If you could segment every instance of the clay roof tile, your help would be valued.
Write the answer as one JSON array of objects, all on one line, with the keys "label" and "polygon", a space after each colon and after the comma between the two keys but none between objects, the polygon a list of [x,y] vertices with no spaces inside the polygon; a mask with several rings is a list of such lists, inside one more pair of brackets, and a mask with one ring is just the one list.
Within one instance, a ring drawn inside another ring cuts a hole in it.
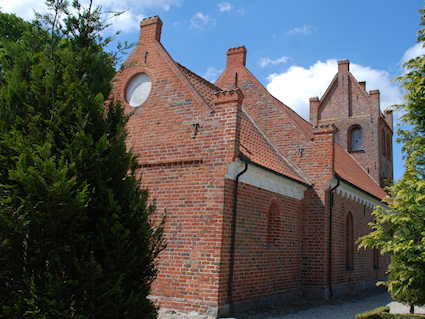
[{"label": "clay roof tile", "polygon": [[221,89],[193,72],[182,65],[176,62],[176,63],[179,68],[185,75],[189,80],[198,92],[200,93],[210,106],[213,106],[212,102],[216,93],[220,91],[221,91]]},{"label": "clay roof tile", "polygon": [[354,185],[359,188],[367,192],[377,198],[381,200],[387,196],[386,192],[374,181],[371,177],[353,158],[346,150],[339,145],[335,143],[335,171],[338,176]]},{"label": "clay roof tile", "polygon": [[281,154],[277,153],[274,149],[261,133],[244,111],[243,111],[241,121],[240,146],[239,151],[246,157],[257,164],[305,184],[309,184],[306,180],[299,175],[287,162],[282,156]]}]

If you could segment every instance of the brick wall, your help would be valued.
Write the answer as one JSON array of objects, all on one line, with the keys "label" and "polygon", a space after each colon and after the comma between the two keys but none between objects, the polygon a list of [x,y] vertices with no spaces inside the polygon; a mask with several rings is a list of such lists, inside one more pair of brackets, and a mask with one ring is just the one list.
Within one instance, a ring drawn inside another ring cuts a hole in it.
[{"label": "brick wall", "polygon": [[392,146],[392,141],[393,133],[392,128],[388,125],[388,121],[392,121],[392,115],[390,119],[388,119],[388,112],[382,117],[380,119],[378,128],[380,159],[379,173],[380,179],[380,184],[382,187],[387,185],[392,182],[393,178],[393,169]]},{"label": "brick wall", "polygon": [[304,289],[322,296],[326,295],[327,280],[328,214],[328,194],[326,188],[326,183],[331,177],[333,173],[333,160],[334,156],[333,141],[334,127],[325,125],[313,128],[286,106],[272,97],[267,91],[249,71],[245,66],[246,49],[242,47],[227,50],[227,67],[215,83],[222,87],[233,86],[236,74],[237,84],[245,96],[243,105],[263,132],[267,135],[283,156],[296,166],[298,171],[315,187],[306,192],[303,209],[302,232],[302,243],[301,284]]},{"label": "brick wall", "polygon": [[[301,271],[300,267],[302,244],[302,201],[258,188],[241,182],[239,186],[235,256],[233,298],[237,309],[243,309],[254,304],[265,303],[269,301],[276,301],[280,298],[292,298],[300,295],[301,280]],[[234,198],[233,194],[235,182],[231,180],[226,180],[225,221],[228,221],[223,228],[224,232],[223,237],[227,239],[228,244],[222,246],[226,251],[230,251],[230,237]],[[223,254],[222,265],[222,281],[223,285],[220,290],[220,303],[224,308],[227,304],[228,260],[229,254]],[[273,214],[270,219],[269,213]]]},{"label": "brick wall", "polygon": [[302,157],[298,157],[297,161],[312,180],[314,187],[308,190],[304,199],[303,230],[302,277],[302,284],[304,292],[309,295],[321,297],[327,297],[328,249],[329,213],[329,191],[326,184],[333,174],[334,145],[333,138],[335,129],[331,124],[314,128],[314,137],[311,142],[307,144],[309,148]]},{"label": "brick wall", "polygon": [[[114,87],[115,96],[123,102],[128,112],[134,112],[127,126],[128,132],[128,145],[139,158],[140,168],[138,172],[142,179],[143,186],[149,189],[150,199],[157,198],[157,215],[167,212],[165,235],[168,247],[161,255],[159,261],[159,274],[154,286],[153,296],[162,307],[178,309],[185,311],[194,310],[213,314],[217,311],[222,238],[224,194],[225,184],[224,179],[227,169],[227,162],[233,161],[237,153],[239,140],[241,103],[242,96],[239,90],[222,91],[211,104],[207,104],[182,73],[159,42],[158,17],[142,21],[141,37],[137,46],[115,78]],[[128,80],[140,73],[148,74],[152,81],[152,89],[147,101],[135,109],[126,103],[124,94]]]},{"label": "brick wall", "polygon": [[[382,146],[382,129],[385,129],[385,135],[390,137],[390,147],[392,150],[392,117],[391,113],[382,114],[380,110],[380,94],[378,90],[366,91],[366,82],[359,82],[353,77],[349,71],[349,64],[348,60],[338,61],[338,72],[327,90],[321,99],[315,98],[310,99],[310,120],[312,123],[323,124],[333,123],[337,128],[337,133],[338,144],[345,148],[362,166],[372,177],[379,185],[384,186],[383,180],[392,180],[392,156],[382,156],[382,148],[387,146]],[[361,150],[352,151],[351,138],[350,132],[353,127],[357,127],[361,128],[362,134],[362,145]]]},{"label": "brick wall", "polygon": [[[378,255],[378,263],[374,257],[374,250],[369,248],[365,250],[364,249],[358,250],[357,239],[371,232],[371,228],[367,224],[373,220],[372,212],[373,208],[369,206],[340,194],[336,194],[333,209],[334,214],[333,223],[333,269],[332,273],[335,295],[351,293],[366,288],[374,287],[377,280],[385,280],[385,273],[389,260],[389,255]],[[350,213],[353,220],[353,260],[352,269],[346,269],[346,216]]]},{"label": "brick wall", "polygon": [[[305,193],[302,201],[241,183],[239,191],[234,276],[234,301],[239,306],[252,305],[255,300],[277,300],[277,296],[294,297],[304,292],[325,297],[327,292],[329,209],[329,191],[327,183],[334,173],[334,142],[335,126],[327,123],[333,112],[350,112],[351,119],[336,123],[340,132],[346,132],[353,123],[361,125],[364,133],[364,142],[367,152],[352,153],[366,168],[374,166],[372,174],[392,174],[391,159],[376,169],[372,153],[377,156],[383,152],[375,142],[383,128],[385,134],[391,133],[390,118],[379,113],[379,99],[370,104],[369,116],[364,114],[363,99],[370,98],[362,84],[349,80],[348,63],[340,63],[336,86],[331,87],[332,96],[321,111],[318,107],[315,112],[317,126],[313,127],[280,102],[274,99],[246,68],[246,49],[242,46],[227,51],[227,67],[216,83],[227,91],[217,91],[212,99],[206,99],[172,59],[160,43],[162,21],[157,17],[142,20],[139,42],[115,78],[114,87],[115,97],[123,102],[127,111],[133,113],[128,125],[128,145],[139,158],[141,183],[150,190],[150,200],[157,198],[157,214],[154,221],[167,211],[165,234],[168,246],[158,261],[159,273],[154,285],[153,296],[161,306],[185,311],[197,311],[214,315],[228,308],[228,286],[231,230],[234,198],[234,181],[225,178],[229,164],[238,157],[242,105],[260,128],[299,174],[312,186]],[[377,270],[370,267],[371,251],[354,252],[354,271],[345,271],[345,237],[344,219],[348,211],[352,213],[355,238],[366,233],[369,217],[363,216],[363,206],[351,200],[337,197],[335,208],[333,252],[335,263],[333,270],[334,284],[341,292],[352,283],[366,283],[382,277],[384,268]],[[127,83],[139,73],[146,73],[151,78],[152,88],[146,102],[135,109],[126,103],[125,94]],[[349,103],[350,109],[335,108],[341,103]],[[347,143],[346,135],[340,134],[340,143]],[[370,112],[376,112],[377,117],[371,120]],[[319,105],[322,101],[312,100],[313,105]],[[342,86],[345,93],[338,93]]]}]

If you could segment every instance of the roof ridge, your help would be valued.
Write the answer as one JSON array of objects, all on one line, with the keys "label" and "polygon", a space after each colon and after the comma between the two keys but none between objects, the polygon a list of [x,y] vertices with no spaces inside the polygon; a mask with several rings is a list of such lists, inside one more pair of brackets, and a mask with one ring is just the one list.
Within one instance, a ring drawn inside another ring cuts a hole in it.
[{"label": "roof ridge", "polygon": [[183,70],[192,74],[207,85],[212,89],[217,91],[221,91],[222,89],[204,78],[201,76],[192,71],[178,62],[175,62],[180,68],[185,69]]},{"label": "roof ridge", "polygon": [[355,81],[357,85],[361,90],[364,95],[369,98],[370,98],[370,97],[366,90],[361,87],[358,80],[353,76],[355,75],[352,75],[352,74],[350,71],[348,72],[349,76],[350,77]]},{"label": "roof ridge", "polygon": [[[301,120],[311,127],[312,129],[313,127],[313,126],[310,122],[306,120],[291,108],[281,101],[272,95],[270,94],[280,106],[284,106],[285,107],[284,110],[288,113],[293,113],[288,115],[291,116],[296,116],[297,118],[297,120]],[[306,135],[311,138],[312,136],[312,132],[307,132],[302,126],[298,125],[299,126],[301,130],[303,130]],[[291,118],[295,120],[293,117]]]},{"label": "roof ridge", "polygon": [[[319,100],[319,109],[324,100],[330,92],[332,87],[336,81],[337,78],[339,73],[337,72],[331,82],[322,96]],[[366,97],[370,98],[369,94],[366,91],[366,90],[361,87],[358,80],[354,77],[350,71],[348,71],[348,75],[350,79],[354,80],[359,88],[360,88],[362,92],[365,96]],[[367,101],[370,108],[370,103],[369,98]]]},{"label": "roof ridge", "polygon": [[[172,69],[175,68],[175,72],[180,74],[188,83],[195,93],[195,99],[198,98],[203,101],[200,104],[201,107],[206,106],[211,111],[215,109],[209,104],[205,98],[196,88],[184,73],[180,67],[179,67],[177,62],[175,61],[164,47],[159,41],[155,41],[154,43],[159,52],[170,66]],[[199,99],[198,102],[200,102]]]},{"label": "roof ridge", "polygon": [[283,156],[275,145],[268,137],[259,127],[255,121],[250,115],[248,111],[242,106],[242,112],[247,116],[248,120],[252,123],[255,128],[269,145],[270,145],[273,150],[278,156],[281,159],[297,174],[306,181],[311,184],[311,180],[297,167],[293,165]]},{"label": "roof ridge", "polygon": [[272,97],[274,103],[278,103],[277,104],[280,108],[284,112],[287,114],[295,126],[298,127],[307,138],[311,138],[312,135],[303,128],[296,120],[293,116],[293,114],[289,113],[287,109],[289,109],[300,118],[302,119],[302,117],[298,115],[298,114],[285,104],[272,95],[258,80],[245,66],[241,69],[250,77],[257,82],[262,89],[269,95]]},{"label": "roof ridge", "polygon": [[321,104],[324,99],[330,92],[331,88],[334,84],[336,81],[338,74],[338,72],[337,72],[328,86],[324,93],[319,100],[319,108]]}]

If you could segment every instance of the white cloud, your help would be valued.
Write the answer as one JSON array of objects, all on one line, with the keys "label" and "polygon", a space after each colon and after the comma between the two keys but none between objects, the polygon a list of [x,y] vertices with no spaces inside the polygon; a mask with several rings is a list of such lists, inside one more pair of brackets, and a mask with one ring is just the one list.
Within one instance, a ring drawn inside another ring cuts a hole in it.
[{"label": "white cloud", "polygon": [[298,34],[307,35],[311,34],[311,33],[317,29],[317,26],[315,29],[313,26],[309,25],[306,25],[302,27],[296,27],[284,33],[289,36],[290,35]]},{"label": "white cloud", "polygon": [[282,57],[276,59],[272,59],[268,57],[264,57],[260,58],[259,63],[260,67],[264,68],[265,67],[269,65],[275,65],[287,62],[289,59],[290,58],[286,56],[282,56]]},{"label": "white cloud", "polygon": [[232,8],[231,4],[227,2],[222,2],[218,4],[219,10],[223,12],[226,11],[230,11]]},{"label": "white cloud", "polygon": [[[132,4],[130,5],[148,8],[158,8],[162,9],[166,11],[169,11],[172,6],[180,6],[182,1],[180,0],[141,0],[143,1],[137,0],[128,0],[126,1]],[[116,4],[116,0],[110,0],[111,2],[115,2]]]},{"label": "white cloud", "polygon": [[0,5],[2,13],[3,12],[9,13],[13,13],[22,18],[26,20],[34,19],[34,10],[41,13],[46,13],[46,7],[43,0],[24,0],[16,1],[4,0],[0,0]]},{"label": "white cloud", "polygon": [[[94,5],[98,5],[102,6],[104,12],[111,11],[127,11],[120,16],[111,19],[113,30],[131,31],[138,30],[140,21],[147,16],[146,12],[150,9],[159,9],[167,11],[173,6],[179,6],[183,0],[123,0],[119,1],[113,0],[94,0]],[[5,0],[0,0],[0,6],[3,12],[12,13],[27,20],[34,18],[34,10],[41,13],[46,13],[47,11],[43,0],[21,0],[17,1]],[[86,5],[90,2],[87,0],[81,0],[82,5]]]},{"label": "white cloud", "polygon": [[202,29],[204,26],[209,25],[215,25],[215,20],[208,15],[209,14],[204,14],[200,12],[197,12],[191,19],[190,21],[191,25],[191,29]]},{"label": "white cloud", "polygon": [[[413,46],[406,50],[400,62],[401,66],[406,62],[412,59],[425,54],[425,48],[423,47],[424,43],[423,42],[421,43],[417,43]],[[403,71],[403,73],[406,73],[407,71],[406,69],[402,67]]]},{"label": "white cloud", "polygon": [[406,62],[411,59],[425,54],[425,48],[423,47],[424,43],[416,43],[416,44],[408,49],[404,54],[402,58],[402,63]]},{"label": "white cloud", "polygon": [[140,21],[147,16],[145,16],[141,14],[136,14],[135,12],[131,11],[126,11],[122,14],[111,18],[110,22],[111,24],[111,28],[114,32],[119,30],[125,32],[129,32],[138,30],[140,22]]},{"label": "white cloud", "polygon": [[[276,97],[290,107],[305,119],[309,120],[309,98],[317,96],[322,97],[333,78],[338,71],[337,60],[333,59],[329,59],[324,62],[318,61],[307,69],[299,66],[292,66],[285,72],[278,74],[272,74],[267,77],[268,82],[267,89]],[[386,71],[373,69],[369,67],[351,63],[350,66],[350,71],[358,81],[367,81],[367,90],[374,89],[379,89],[381,94],[381,110],[385,109],[390,105],[401,103],[402,99],[401,93],[398,87],[391,83],[391,75]]]},{"label": "white cloud", "polygon": [[223,69],[217,69],[217,68],[213,66],[209,66],[207,69],[207,70],[203,76],[203,78],[204,78],[212,83],[214,83],[218,77],[223,71]]},{"label": "white cloud", "polygon": [[367,91],[377,89],[380,91],[380,102],[381,110],[383,110],[390,106],[395,104],[399,104],[403,102],[402,94],[398,86],[392,83],[392,77],[388,71],[382,70],[373,69],[368,66],[364,66],[354,63],[350,65],[350,71],[353,75],[358,81],[366,81],[366,87]]}]

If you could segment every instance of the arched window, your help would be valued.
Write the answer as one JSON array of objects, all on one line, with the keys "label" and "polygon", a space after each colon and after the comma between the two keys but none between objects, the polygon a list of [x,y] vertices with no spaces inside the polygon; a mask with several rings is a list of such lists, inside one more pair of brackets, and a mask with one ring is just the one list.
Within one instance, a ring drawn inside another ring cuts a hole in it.
[{"label": "arched window", "polygon": [[387,157],[390,161],[391,157],[391,143],[390,136],[391,135],[387,134]]},{"label": "arched window", "polygon": [[386,143],[385,142],[385,133],[383,128],[381,132],[382,138],[382,144],[381,142],[382,146],[381,144],[382,151],[382,155],[386,156],[386,152],[385,147]]},{"label": "arched window", "polygon": [[352,270],[353,268],[353,258],[354,248],[353,227],[353,219],[351,213],[348,213],[346,217],[346,245],[345,249],[346,255],[346,270]]},{"label": "arched window", "polygon": [[350,130],[349,139],[350,145],[349,149],[352,151],[357,151],[362,150],[362,131],[360,127],[358,126],[353,126]]},{"label": "arched window", "polygon": [[279,214],[280,210],[277,201],[273,200],[270,205],[269,207],[268,214],[268,219],[267,240],[268,248],[272,248],[277,246],[278,245],[279,237],[279,231],[281,227],[281,223]]}]

